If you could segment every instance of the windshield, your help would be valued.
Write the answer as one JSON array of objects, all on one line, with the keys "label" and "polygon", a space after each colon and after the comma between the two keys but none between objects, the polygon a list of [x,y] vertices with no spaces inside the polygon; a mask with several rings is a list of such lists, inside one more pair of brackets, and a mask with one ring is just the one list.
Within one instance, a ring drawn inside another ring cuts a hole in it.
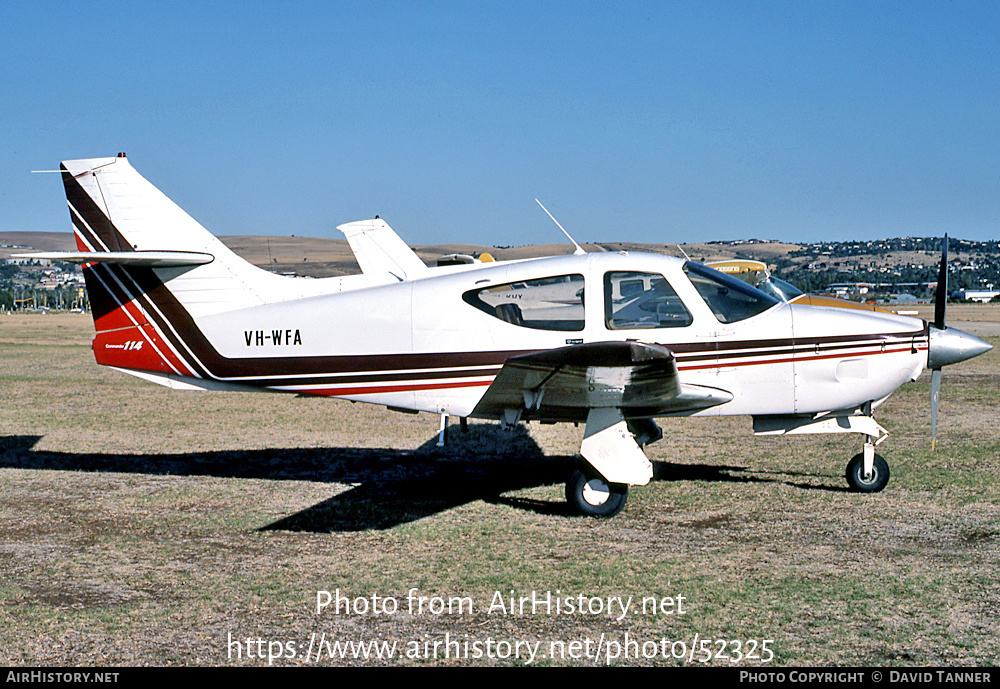
[{"label": "windshield", "polygon": [[694,286],[721,323],[731,323],[743,320],[759,314],[779,303],[778,299],[755,288],[740,280],[695,262],[689,261],[684,264],[684,270]]},{"label": "windshield", "polygon": [[796,297],[803,294],[803,292],[789,283],[773,276],[770,276],[756,285],[758,289],[784,302],[789,302]]}]

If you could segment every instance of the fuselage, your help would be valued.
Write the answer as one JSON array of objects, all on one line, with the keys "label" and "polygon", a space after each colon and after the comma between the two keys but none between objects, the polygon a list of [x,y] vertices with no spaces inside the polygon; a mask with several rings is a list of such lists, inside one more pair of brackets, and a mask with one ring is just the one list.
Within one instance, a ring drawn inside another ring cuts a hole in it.
[{"label": "fuselage", "polygon": [[[787,415],[851,409],[883,399],[903,383],[916,377],[928,361],[929,329],[923,321],[884,314],[785,303],[734,278],[689,261],[654,254],[606,252],[506,262],[427,267],[381,219],[341,225],[364,273],[360,275],[313,280],[271,274],[242,260],[134,170],[125,157],[63,161],[63,180],[79,252],[69,258],[83,262],[97,333],[93,345],[98,362],[174,387],[272,390],[339,397],[408,409],[471,416],[505,363],[515,356],[578,345],[630,341],[662,345],[675,359],[678,384],[700,386],[703,404],[668,408],[690,415]],[[966,349],[989,345],[938,335],[944,363],[967,355]],[[583,378],[605,381],[616,372],[585,372]],[[581,414],[594,407],[581,386]],[[525,400],[524,412],[545,410]],[[529,398],[541,390],[524,389]]]},{"label": "fuselage", "polygon": [[469,416],[508,357],[575,344],[634,340],[664,345],[674,353],[683,382],[729,391],[732,401],[690,415],[799,414],[852,408],[885,398],[903,383],[916,378],[927,362],[928,332],[924,321],[894,315],[790,304],[737,293],[729,283],[712,283],[704,267],[667,256],[623,252],[554,257],[515,262],[439,268],[416,280],[352,289],[348,277],[337,284],[340,291],[201,316],[194,320],[205,339],[192,355],[198,357],[210,378],[253,387],[338,397],[402,408]]}]

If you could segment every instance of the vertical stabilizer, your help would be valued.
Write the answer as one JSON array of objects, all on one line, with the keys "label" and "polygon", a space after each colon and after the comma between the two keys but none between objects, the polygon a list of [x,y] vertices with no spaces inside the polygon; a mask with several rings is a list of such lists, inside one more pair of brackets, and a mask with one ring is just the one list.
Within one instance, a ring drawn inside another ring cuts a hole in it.
[{"label": "vertical stabilizer", "polygon": [[[83,270],[97,332],[93,345],[97,363],[127,369],[202,378],[208,373],[203,361],[212,351],[197,326],[198,317],[259,305],[288,296],[301,281],[267,273],[240,258],[134,170],[122,153],[118,157],[65,161],[60,166],[76,242],[84,261],[89,253],[95,254],[95,261],[85,263]],[[172,260],[184,255],[197,260]]]},{"label": "vertical stabilizer", "polygon": [[358,221],[341,225],[336,228],[344,233],[363,273],[388,273],[400,280],[413,279],[426,271],[427,267],[412,250],[383,220],[377,218],[370,220]]},{"label": "vertical stabilizer", "polygon": [[250,264],[235,254],[190,216],[135,171],[126,158],[120,157],[65,161],[61,165],[63,180],[77,244],[80,251],[111,252],[187,251],[208,254],[214,257],[210,264],[196,267],[157,268],[156,274],[193,316],[265,303],[266,283],[277,277]]}]

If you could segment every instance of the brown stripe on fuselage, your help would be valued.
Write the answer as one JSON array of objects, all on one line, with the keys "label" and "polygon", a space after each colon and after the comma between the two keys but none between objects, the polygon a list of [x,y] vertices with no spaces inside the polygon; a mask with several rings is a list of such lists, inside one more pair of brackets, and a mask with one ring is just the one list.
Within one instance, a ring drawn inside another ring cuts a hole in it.
[{"label": "brown stripe on fuselage", "polygon": [[[208,340],[190,315],[152,268],[102,264],[125,288],[126,294],[114,294],[125,303],[135,300],[183,360],[198,375],[222,380],[243,379],[244,383],[263,386],[288,385],[332,385],[350,383],[480,377],[494,374],[495,370],[482,368],[501,366],[509,357],[532,353],[539,350],[523,350],[283,357],[224,357]],[[802,353],[821,347],[826,350],[863,348],[891,340],[927,336],[925,329],[897,334],[836,335],[805,338],[777,338],[765,340],[696,342],[661,345],[678,355],[678,363],[716,359],[733,360]],[[94,246],[104,246],[113,251],[132,251],[132,247],[74,177],[63,167],[63,178],[68,201],[91,229],[73,219],[78,231]],[[348,376],[315,378],[334,374],[352,374]],[[438,369],[433,371],[405,372],[412,369]],[[456,367],[473,367],[466,371],[455,371]],[[289,376],[311,376],[307,378],[293,378]]]}]

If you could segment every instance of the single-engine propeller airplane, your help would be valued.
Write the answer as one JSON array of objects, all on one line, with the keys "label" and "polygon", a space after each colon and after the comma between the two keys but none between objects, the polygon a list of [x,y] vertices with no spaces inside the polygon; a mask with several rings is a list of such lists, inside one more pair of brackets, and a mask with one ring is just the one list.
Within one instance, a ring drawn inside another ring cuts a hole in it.
[{"label": "single-engine propeller airplane", "polygon": [[180,390],[263,390],[327,396],[384,405],[392,409],[497,420],[508,427],[524,421],[585,422],[581,464],[566,483],[567,500],[582,514],[609,517],[623,509],[629,486],[646,485],[654,472],[641,447],[662,437],[656,417],[750,415],[755,434],[859,433],[864,447],[847,465],[847,484],[860,493],[882,491],[890,476],[887,462],[874,451],[887,435],[872,412],[903,383],[916,379],[925,366],[934,370],[932,416],[935,420],[941,367],[987,352],[992,345],[944,324],[947,266],[943,256],[934,324],[890,314],[787,303],[697,262],[660,255],[626,252],[586,253],[504,262],[449,261],[452,265],[428,267],[379,217],[341,225],[363,273],[313,280],[272,274],[241,259],[136,172],[122,153],[116,157],[66,161],[60,166],[78,251],[31,255],[82,263],[97,331],[92,347],[99,364]]}]

